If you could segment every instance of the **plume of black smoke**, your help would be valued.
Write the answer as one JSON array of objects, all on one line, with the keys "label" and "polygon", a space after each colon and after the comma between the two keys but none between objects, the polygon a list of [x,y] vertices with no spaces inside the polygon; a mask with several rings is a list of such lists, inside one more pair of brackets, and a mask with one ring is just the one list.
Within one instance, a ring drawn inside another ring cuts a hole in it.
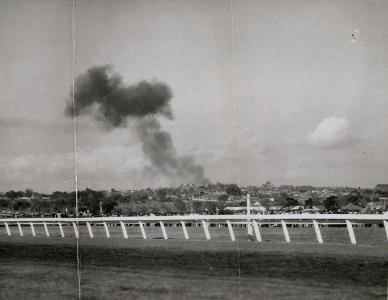
[{"label": "plume of black smoke", "polygon": [[172,91],[166,84],[156,81],[151,82],[143,81],[129,87],[123,84],[121,76],[113,71],[111,66],[95,66],[77,78],[75,84],[75,98],[74,111],[72,102],[68,102],[65,112],[66,116],[93,114],[95,119],[109,129],[117,127],[126,127],[129,119],[133,120],[134,128],[142,143],[143,152],[151,164],[146,171],[152,175],[157,176],[162,175],[167,177],[170,183],[176,184],[183,183],[207,183],[208,179],[204,176],[204,170],[200,165],[196,164],[192,156],[179,156],[175,148],[170,134],[162,129],[158,118],[162,116],[172,120],[173,115],[170,103],[172,96]]}]

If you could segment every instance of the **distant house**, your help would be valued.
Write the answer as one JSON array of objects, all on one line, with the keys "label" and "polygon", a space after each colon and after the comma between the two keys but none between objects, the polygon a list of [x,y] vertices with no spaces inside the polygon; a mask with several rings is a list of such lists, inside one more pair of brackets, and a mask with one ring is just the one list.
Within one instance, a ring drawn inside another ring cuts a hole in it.
[{"label": "distant house", "polygon": [[[237,206],[235,207],[229,206],[224,209],[224,210],[236,213],[246,213],[247,211],[247,207]],[[267,210],[265,207],[259,205],[255,206],[251,206],[251,211],[252,213],[257,212],[263,212]]]},{"label": "distant house", "polygon": [[301,212],[306,213],[317,213],[324,210],[324,207],[322,206],[314,206],[311,208],[303,209],[303,211]]},{"label": "distant house", "polygon": [[192,196],[191,201],[208,202],[216,202],[220,201],[218,199],[214,199],[207,197],[193,197]]},{"label": "distant house", "polygon": [[359,206],[352,203],[348,203],[348,204],[342,207],[341,206],[341,210],[345,211],[358,212],[359,212],[364,209],[363,208]]},{"label": "distant house", "polygon": [[368,203],[364,209],[363,209],[362,213],[373,213],[375,211],[386,211],[387,207],[387,204],[382,201],[375,201],[377,202],[372,202]]},{"label": "distant house", "polygon": [[289,210],[294,211],[301,211],[305,208],[301,205],[297,205],[290,208],[292,209]]},{"label": "distant house", "polygon": [[375,190],[378,191],[388,192],[388,184],[378,184],[375,186]]},{"label": "distant house", "polygon": [[31,202],[32,198],[31,197],[27,197],[23,196],[24,197],[18,197],[17,200],[28,201],[26,202]]},{"label": "distant house", "polygon": [[236,196],[230,195],[228,201],[229,202],[238,202],[244,200],[246,200],[241,196]]},{"label": "distant house", "polygon": [[378,197],[379,202],[383,203],[385,206],[388,206],[388,197]]}]

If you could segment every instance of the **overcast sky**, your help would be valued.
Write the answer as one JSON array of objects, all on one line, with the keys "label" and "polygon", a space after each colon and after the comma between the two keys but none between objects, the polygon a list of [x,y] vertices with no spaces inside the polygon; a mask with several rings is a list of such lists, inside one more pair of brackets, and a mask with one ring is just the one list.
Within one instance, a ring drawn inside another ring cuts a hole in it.
[{"label": "overcast sky", "polygon": [[[143,79],[157,79],[168,84],[175,93],[171,103],[175,120],[162,120],[163,127],[172,134],[177,151],[182,155],[194,155],[212,181],[259,185],[270,179],[275,185],[300,184],[373,187],[376,183],[388,183],[388,120],[388,1],[333,1],[232,1],[220,0],[118,1],[76,0],[76,75],[81,74],[94,65],[111,64],[129,85]],[[72,2],[63,0],[34,1],[2,0],[0,7],[0,190],[33,188],[38,191],[74,190],[73,122],[63,114],[72,82]],[[90,117],[79,117],[77,130],[78,140],[78,171],[80,188],[123,189],[168,184],[168,178],[148,180],[139,174],[148,162],[142,153],[139,141],[129,128],[104,131]]]}]

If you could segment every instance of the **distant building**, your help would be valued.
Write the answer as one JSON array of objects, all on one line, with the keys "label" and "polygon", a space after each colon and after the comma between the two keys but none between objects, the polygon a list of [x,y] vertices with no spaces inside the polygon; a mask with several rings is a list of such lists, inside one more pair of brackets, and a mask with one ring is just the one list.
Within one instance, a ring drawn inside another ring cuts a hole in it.
[{"label": "distant building", "polygon": [[378,197],[379,201],[380,202],[384,204],[386,206],[388,206],[388,197]]},{"label": "distant building", "polygon": [[375,188],[376,191],[379,191],[388,192],[388,184],[377,184]]},{"label": "distant building", "polygon": [[19,200],[23,200],[26,201],[31,202],[32,197],[31,199],[31,197],[27,197],[23,196],[23,197],[16,198]]},{"label": "distant building", "polygon": [[348,204],[342,207],[341,206],[341,210],[346,211],[359,212],[364,209],[363,208],[359,206],[352,203],[348,203]]}]

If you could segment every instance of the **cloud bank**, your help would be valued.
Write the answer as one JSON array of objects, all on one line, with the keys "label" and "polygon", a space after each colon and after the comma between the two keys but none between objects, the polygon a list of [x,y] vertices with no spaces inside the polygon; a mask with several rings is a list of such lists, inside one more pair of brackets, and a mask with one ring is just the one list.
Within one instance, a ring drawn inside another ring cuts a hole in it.
[{"label": "cloud bank", "polygon": [[[96,148],[88,147],[78,148],[78,180],[79,188],[84,188],[88,187],[98,189],[116,188],[120,189],[137,188],[152,186],[166,185],[171,182],[159,176],[150,177],[148,170],[139,158],[142,154],[141,148],[128,145],[107,146],[100,148]],[[32,154],[22,155],[11,158],[0,158],[0,172],[7,175],[0,180],[0,183],[8,189],[19,189],[21,184],[22,188],[31,187],[40,191],[69,190],[74,190],[74,152],[62,152],[53,154]]]},{"label": "cloud bank", "polygon": [[332,116],[326,118],[321,121],[312,133],[308,136],[308,140],[309,144],[317,148],[332,149],[346,148],[351,146],[355,144],[357,140],[351,135],[350,124],[348,120],[343,117],[338,117]]}]

